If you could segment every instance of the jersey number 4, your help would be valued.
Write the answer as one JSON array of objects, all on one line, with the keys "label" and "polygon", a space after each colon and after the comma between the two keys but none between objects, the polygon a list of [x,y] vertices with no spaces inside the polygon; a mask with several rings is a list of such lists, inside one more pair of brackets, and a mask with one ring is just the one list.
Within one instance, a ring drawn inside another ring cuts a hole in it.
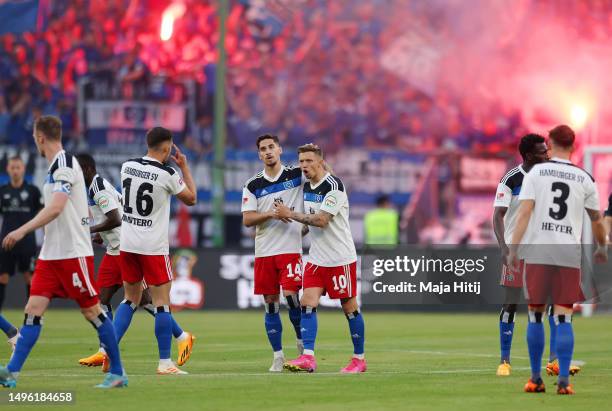
[{"label": "jersey number 4", "polygon": [[553,219],[558,220],[562,220],[566,216],[568,211],[568,207],[566,201],[568,199],[570,192],[570,188],[567,183],[559,182],[553,182],[551,189],[554,193],[561,192],[553,198],[553,203],[558,206],[558,210],[554,211],[553,207],[549,208],[549,214]]},{"label": "jersey number 4", "polygon": [[[146,182],[139,184],[136,195],[136,208],[139,215],[145,217],[151,214],[153,207],[153,199],[151,195],[153,192],[153,184]],[[130,205],[130,195],[132,183],[132,178],[126,178],[122,183],[124,194],[124,213],[133,214],[133,209]]]},{"label": "jersey number 4", "polygon": [[74,272],[76,273],[73,273],[72,278],[73,286],[80,289],[84,287],[83,286],[82,282],[79,277],[78,273]]}]

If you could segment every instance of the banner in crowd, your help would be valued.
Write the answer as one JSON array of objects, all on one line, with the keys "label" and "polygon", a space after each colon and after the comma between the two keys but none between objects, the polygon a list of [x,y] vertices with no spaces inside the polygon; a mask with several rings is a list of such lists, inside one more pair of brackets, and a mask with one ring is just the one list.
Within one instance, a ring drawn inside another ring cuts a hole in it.
[{"label": "banner in crowd", "polygon": [[131,145],[143,143],[145,134],[147,130],[157,125],[162,124],[173,132],[183,134],[186,129],[187,105],[178,103],[158,102],[146,102],[122,100],[118,101],[89,101],[84,104],[87,142],[93,145]]},{"label": "banner in crowd", "polygon": [[[399,206],[406,205],[419,180],[425,160],[424,156],[386,151],[374,151],[363,149],[346,149],[341,154],[325,156],[327,161],[333,169],[333,173],[342,179],[347,189],[351,206],[373,205],[378,195],[386,194]],[[263,166],[255,151],[235,150],[227,150],[223,170],[226,194],[226,211],[230,214],[239,214],[243,188],[246,181],[262,170]],[[102,176],[112,182],[116,187],[120,187],[120,172],[121,164],[128,159],[144,155],[144,144],[142,148],[127,150],[108,149],[103,147],[97,148],[94,154],[98,171]],[[208,205],[212,197],[212,173],[213,159],[211,154],[191,164],[192,173],[198,187],[198,198],[202,205]],[[282,160],[286,164],[297,165],[297,154],[287,150],[283,154]],[[47,173],[46,165],[40,163],[37,172],[41,178]]]},{"label": "banner in crowd", "polygon": [[507,170],[507,160],[499,158],[491,158],[471,156],[462,156],[460,162],[460,167],[461,175],[460,184],[462,192],[478,192],[495,193],[499,182]]}]

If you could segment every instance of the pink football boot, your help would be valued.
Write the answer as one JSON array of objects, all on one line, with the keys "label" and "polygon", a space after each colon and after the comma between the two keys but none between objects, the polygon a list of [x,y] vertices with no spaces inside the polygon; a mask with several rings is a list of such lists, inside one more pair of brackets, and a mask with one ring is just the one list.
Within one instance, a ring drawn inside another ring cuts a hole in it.
[{"label": "pink football boot", "polygon": [[347,366],[343,368],[340,372],[343,373],[362,373],[366,371],[367,367],[365,359],[360,359],[353,357]]},{"label": "pink football boot", "polygon": [[316,370],[317,366],[315,358],[313,355],[309,355],[303,354],[296,359],[289,361],[284,364],[284,368],[290,371],[295,372],[313,372]]}]

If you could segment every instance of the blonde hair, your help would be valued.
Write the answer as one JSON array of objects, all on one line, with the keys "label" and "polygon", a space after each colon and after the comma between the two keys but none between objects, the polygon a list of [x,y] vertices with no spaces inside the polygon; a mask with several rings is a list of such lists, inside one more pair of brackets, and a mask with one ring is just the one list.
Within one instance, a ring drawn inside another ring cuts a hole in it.
[{"label": "blonde hair", "polygon": [[321,149],[318,145],[311,143],[309,143],[298,147],[297,151],[299,155],[301,153],[312,152],[323,158],[323,154]]}]

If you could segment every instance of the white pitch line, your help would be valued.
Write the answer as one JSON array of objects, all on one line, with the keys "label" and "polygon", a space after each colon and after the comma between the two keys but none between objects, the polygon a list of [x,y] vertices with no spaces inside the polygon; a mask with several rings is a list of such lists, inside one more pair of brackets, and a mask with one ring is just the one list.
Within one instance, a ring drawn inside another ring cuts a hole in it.
[{"label": "white pitch line", "polygon": [[[174,377],[176,378],[208,378],[231,377],[252,377],[267,376],[277,378],[281,375],[299,375],[304,374],[326,376],[335,376],[346,377],[347,375],[336,372],[296,373],[285,372],[283,373],[228,373],[192,374]],[[483,368],[481,369],[468,369],[446,370],[420,371],[368,371],[363,375],[387,375],[410,374],[426,375],[447,374],[464,374],[487,373],[493,373],[495,368]],[[91,374],[45,374],[31,373],[27,377],[55,377],[74,378],[91,377]],[[132,377],[143,378],[173,378],[168,376],[161,376],[154,374],[128,374],[128,378]],[[525,371],[531,369],[528,367],[514,367],[515,370]]]}]

